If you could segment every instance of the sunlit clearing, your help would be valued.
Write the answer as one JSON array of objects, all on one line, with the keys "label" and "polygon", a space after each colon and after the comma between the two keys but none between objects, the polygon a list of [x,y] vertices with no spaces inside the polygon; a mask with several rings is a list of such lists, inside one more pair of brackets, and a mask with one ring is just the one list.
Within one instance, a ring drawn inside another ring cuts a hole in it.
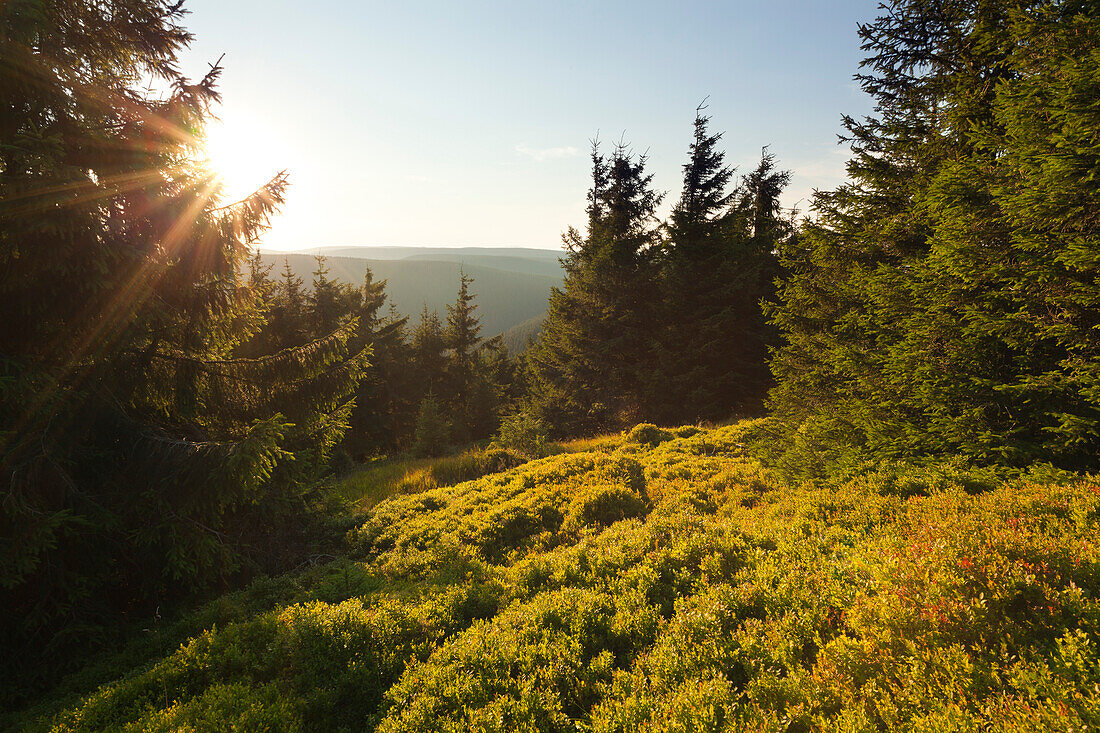
[{"label": "sunlit clearing", "polygon": [[210,169],[218,178],[222,186],[222,203],[231,203],[244,198],[266,183],[285,166],[281,153],[282,147],[277,138],[268,127],[261,123],[241,117],[226,117],[210,124],[206,131],[205,147]]}]

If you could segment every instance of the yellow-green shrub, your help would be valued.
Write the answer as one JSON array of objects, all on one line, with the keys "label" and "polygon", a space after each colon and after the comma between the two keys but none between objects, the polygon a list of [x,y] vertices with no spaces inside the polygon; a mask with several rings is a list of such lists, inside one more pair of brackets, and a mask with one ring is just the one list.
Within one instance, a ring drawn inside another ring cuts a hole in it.
[{"label": "yellow-green shrub", "polygon": [[174,652],[63,708],[57,730],[204,726],[409,731],[491,729],[891,731],[961,729],[1091,730],[1100,725],[1100,490],[1091,479],[1035,470],[1013,478],[960,465],[866,467],[846,482],[788,485],[745,454],[745,435],[759,428],[753,422],[671,437],[654,444],[631,442],[531,461],[498,473],[383,501],[348,534],[350,558],[275,583],[246,602],[234,595],[222,617],[208,610],[191,622],[193,629],[220,621]]}]

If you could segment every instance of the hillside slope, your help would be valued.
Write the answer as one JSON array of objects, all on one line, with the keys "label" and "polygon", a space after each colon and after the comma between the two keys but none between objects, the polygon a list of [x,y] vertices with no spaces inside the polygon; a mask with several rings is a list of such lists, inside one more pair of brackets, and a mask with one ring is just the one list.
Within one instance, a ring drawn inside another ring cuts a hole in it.
[{"label": "hillside slope", "polygon": [[[591,451],[542,458],[477,480],[383,501],[355,522],[347,537],[347,556],[314,569],[272,580],[219,600],[162,633],[163,655],[152,638],[69,683],[70,700],[41,708],[30,730],[350,730],[409,731],[508,730],[677,731],[1086,730],[1100,725],[1100,486],[1083,478],[1030,476],[1001,482],[992,473],[945,467],[883,470],[837,486],[785,486],[744,452],[752,422],[710,431],[640,427]],[[95,692],[88,687],[95,679],[113,679],[124,664],[133,670]]]},{"label": "hillside slope", "polygon": [[531,339],[537,337],[541,332],[546,316],[545,312],[539,315],[515,325],[505,331],[501,334],[502,342],[511,355],[518,354],[526,349]]},{"label": "hillside slope", "polygon": [[[461,270],[474,278],[473,288],[482,322],[482,336],[492,337],[545,312],[551,287],[561,284],[561,275],[556,260],[547,262],[507,256],[441,260],[432,259],[435,255],[427,253],[396,259],[369,259],[361,257],[327,256],[329,278],[360,285],[368,267],[376,280],[386,279],[388,297],[400,313],[412,316],[415,323],[424,305],[445,317],[447,305],[453,304],[457,293]],[[271,276],[277,278],[286,260],[308,287],[317,263],[312,255],[296,253],[264,253],[264,262],[273,265]]]},{"label": "hillside slope", "polygon": [[[361,284],[369,266],[376,280],[386,280],[386,294],[401,314],[411,316],[416,322],[424,306],[444,316],[459,290],[460,271],[474,278],[473,290],[477,295],[477,313],[482,319],[482,336],[490,337],[546,312],[551,287],[561,283],[561,278],[539,273],[508,271],[482,265],[414,259],[392,260],[371,260],[330,256],[326,262],[330,278],[355,285]],[[273,265],[272,276],[282,272],[284,259],[308,285],[318,263],[308,254],[264,253],[264,262]]]}]

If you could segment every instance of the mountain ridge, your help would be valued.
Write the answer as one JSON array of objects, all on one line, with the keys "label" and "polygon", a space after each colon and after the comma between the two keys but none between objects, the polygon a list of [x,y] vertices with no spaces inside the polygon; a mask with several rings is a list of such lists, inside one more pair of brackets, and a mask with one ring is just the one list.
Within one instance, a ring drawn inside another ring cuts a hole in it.
[{"label": "mountain ridge", "polygon": [[[314,248],[292,252],[260,251],[263,263],[272,266],[271,277],[279,278],[285,260],[308,287],[316,266],[316,255],[324,255],[330,278],[358,286],[369,268],[375,280],[386,280],[388,299],[402,315],[407,315],[415,323],[424,306],[445,316],[446,306],[454,302],[462,272],[473,278],[473,288],[482,322],[482,335],[488,338],[508,331],[545,313],[551,287],[560,285],[563,277],[558,252],[549,250],[531,250],[520,248],[499,248],[499,255],[491,248],[430,248],[405,247],[364,247],[360,248]],[[356,255],[338,254],[355,249]],[[377,253],[380,257],[361,256]]]}]

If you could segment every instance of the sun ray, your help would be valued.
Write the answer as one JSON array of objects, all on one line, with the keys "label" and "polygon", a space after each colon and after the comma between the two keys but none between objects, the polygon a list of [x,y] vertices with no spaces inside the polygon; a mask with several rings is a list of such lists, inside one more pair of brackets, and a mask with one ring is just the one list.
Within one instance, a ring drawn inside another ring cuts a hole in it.
[{"label": "sun ray", "polygon": [[217,190],[216,182],[208,180],[193,198],[165,235],[161,242],[164,257],[145,257],[121,284],[112,298],[108,300],[96,318],[90,320],[91,326],[71,340],[70,354],[62,368],[39,392],[38,399],[26,407],[16,426],[22,427],[34,422],[44,405],[49,404],[61,388],[61,384],[74,380],[69,386],[70,391],[79,389],[84,377],[81,366],[110,350],[129,321],[128,316],[149,299],[156,287],[154,272],[182,243],[186,232],[195,225],[198,217],[203,216],[205,207]]},{"label": "sun ray", "polygon": [[223,119],[207,128],[204,144],[207,166],[217,178],[221,186],[220,194],[226,201],[241,201],[263,187],[280,169],[272,163],[282,156],[278,153],[283,147],[268,125],[262,124],[239,114],[225,115]]},{"label": "sun ray", "polygon": [[[144,186],[161,181],[164,175],[174,171],[167,169],[159,168],[136,171],[130,171],[94,181],[90,178],[77,180],[63,184],[26,191],[6,197],[4,202],[5,206],[13,204],[7,213],[11,216],[23,216],[40,211],[59,203],[69,206],[86,203],[101,199],[108,199],[120,194],[136,190]],[[63,201],[59,202],[55,198],[65,193]]]}]

